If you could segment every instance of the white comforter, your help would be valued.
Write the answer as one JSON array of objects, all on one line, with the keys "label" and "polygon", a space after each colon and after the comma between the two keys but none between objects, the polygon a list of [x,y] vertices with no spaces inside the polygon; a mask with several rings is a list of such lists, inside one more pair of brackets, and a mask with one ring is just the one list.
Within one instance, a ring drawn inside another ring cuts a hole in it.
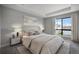
[{"label": "white comforter", "polygon": [[23,45],[27,48],[33,53],[37,54],[41,53],[39,54],[53,54],[57,53],[60,48],[62,45],[64,41],[61,37],[55,35],[51,35],[45,34],[43,32],[43,34],[31,36],[27,37],[23,37],[22,42],[23,40]]}]

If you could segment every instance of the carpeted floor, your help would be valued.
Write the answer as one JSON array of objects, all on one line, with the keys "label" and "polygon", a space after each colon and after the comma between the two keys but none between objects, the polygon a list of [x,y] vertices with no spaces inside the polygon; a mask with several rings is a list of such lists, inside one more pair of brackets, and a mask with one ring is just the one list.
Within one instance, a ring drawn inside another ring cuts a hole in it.
[{"label": "carpeted floor", "polygon": [[17,51],[18,50],[20,54],[32,54],[30,51],[23,46],[19,46],[21,47],[17,47]]},{"label": "carpeted floor", "polygon": [[79,54],[79,43],[74,42],[70,40],[66,40],[64,41],[70,43],[70,54]]},{"label": "carpeted floor", "polygon": [[[22,45],[20,44],[13,46],[9,46],[1,48],[0,50],[0,54],[31,54],[31,52]],[[79,54],[79,43],[76,43],[70,40],[66,40],[64,41],[70,44],[70,54]]]}]

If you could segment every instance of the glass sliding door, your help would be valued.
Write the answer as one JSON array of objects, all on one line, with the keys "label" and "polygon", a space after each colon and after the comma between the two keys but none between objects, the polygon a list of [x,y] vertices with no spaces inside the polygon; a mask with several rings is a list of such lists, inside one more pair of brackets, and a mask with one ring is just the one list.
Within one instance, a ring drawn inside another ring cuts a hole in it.
[{"label": "glass sliding door", "polygon": [[58,35],[67,36],[71,36],[72,32],[71,29],[72,25],[72,21],[71,17],[65,17],[67,18],[56,19],[55,22],[55,28],[56,32],[54,32]]},{"label": "glass sliding door", "polygon": [[55,20],[55,24],[56,34],[60,35],[61,31],[61,27],[62,29],[61,24],[61,19],[57,19],[59,20]]},{"label": "glass sliding door", "polygon": [[66,18],[64,18],[63,21],[63,35],[66,36],[71,36],[72,32],[71,29],[72,25],[72,21],[70,17]]}]

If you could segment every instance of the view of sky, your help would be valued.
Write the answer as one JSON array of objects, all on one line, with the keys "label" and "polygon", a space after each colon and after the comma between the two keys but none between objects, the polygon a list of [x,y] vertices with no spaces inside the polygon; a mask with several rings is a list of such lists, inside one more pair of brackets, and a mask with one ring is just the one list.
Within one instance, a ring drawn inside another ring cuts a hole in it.
[{"label": "view of sky", "polygon": [[[67,26],[67,28],[71,28],[70,27],[72,23],[72,19],[70,18],[64,18],[63,21],[63,27]],[[54,28],[58,29],[61,29],[61,24],[62,26],[61,21],[61,19],[57,19],[56,18],[55,23],[57,26]],[[63,35],[71,35],[71,33],[73,32],[69,31],[64,30],[63,33]],[[56,30],[56,34],[57,34],[61,33],[61,30]],[[60,26],[59,27],[59,25],[60,25]]]},{"label": "view of sky", "polygon": [[[71,26],[72,22],[71,18],[66,18],[64,19],[63,20],[63,25],[66,26]],[[61,19],[57,19],[55,22],[56,24],[61,25]]]},{"label": "view of sky", "polygon": [[71,18],[65,18],[67,19],[63,19],[63,25],[70,26],[71,26],[72,22]]}]

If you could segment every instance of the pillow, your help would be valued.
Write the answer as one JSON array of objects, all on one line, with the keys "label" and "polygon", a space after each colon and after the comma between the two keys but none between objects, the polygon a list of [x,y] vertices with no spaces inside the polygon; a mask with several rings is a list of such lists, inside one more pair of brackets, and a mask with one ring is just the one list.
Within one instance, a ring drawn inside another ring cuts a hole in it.
[{"label": "pillow", "polygon": [[32,32],[28,32],[28,36],[34,35],[32,33]]},{"label": "pillow", "polygon": [[40,34],[37,30],[36,32],[35,30],[34,35],[39,35]]}]

